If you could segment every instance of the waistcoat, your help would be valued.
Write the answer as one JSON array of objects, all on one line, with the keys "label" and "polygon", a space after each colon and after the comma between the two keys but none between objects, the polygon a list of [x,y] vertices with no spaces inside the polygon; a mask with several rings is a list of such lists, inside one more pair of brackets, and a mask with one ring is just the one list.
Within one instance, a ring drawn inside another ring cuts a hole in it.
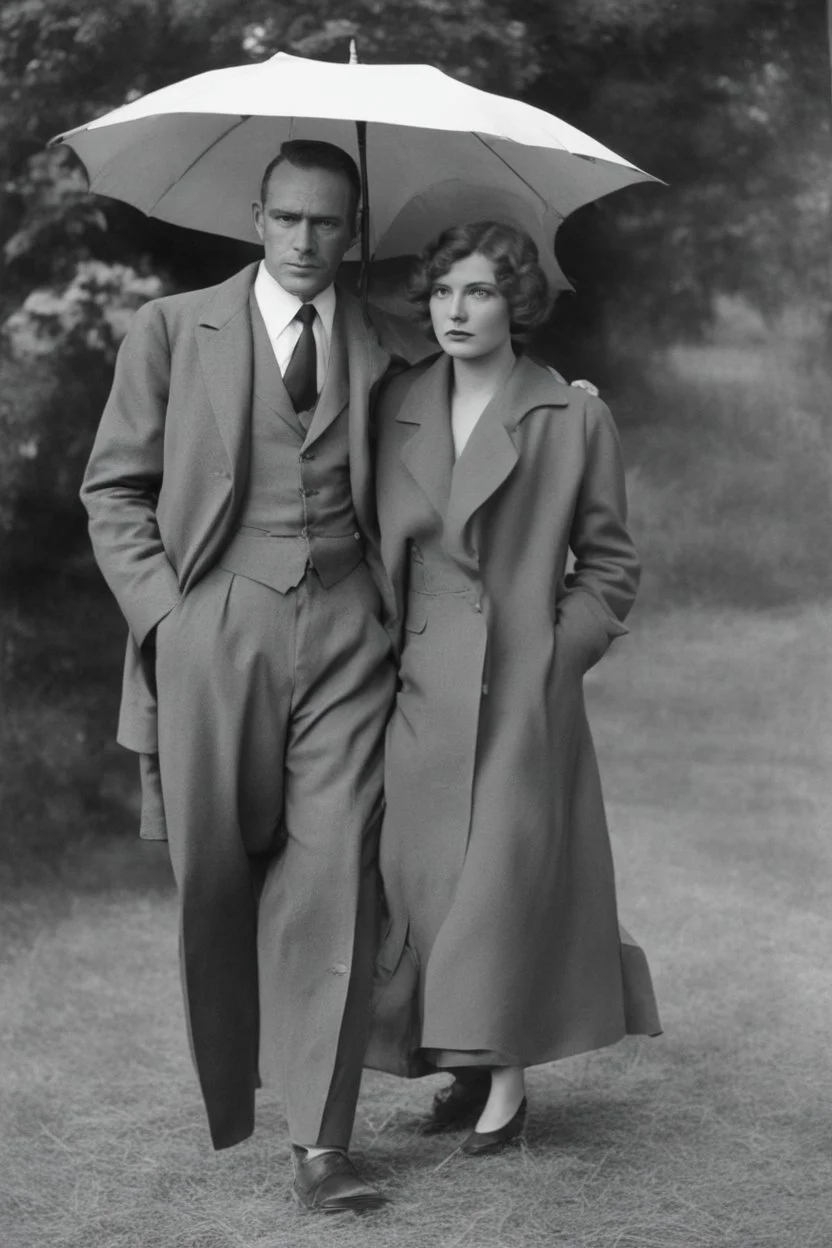
[{"label": "waistcoat", "polygon": [[298,585],[311,565],[327,589],[349,574],[363,559],[362,545],[350,489],[348,433],[348,364],[342,325],[336,309],[326,381],[313,411],[297,415],[284,385],[260,310],[253,296],[250,303],[253,338],[253,367],[250,469],[246,495],[238,520],[238,527],[218,562],[220,566],[284,593]]}]

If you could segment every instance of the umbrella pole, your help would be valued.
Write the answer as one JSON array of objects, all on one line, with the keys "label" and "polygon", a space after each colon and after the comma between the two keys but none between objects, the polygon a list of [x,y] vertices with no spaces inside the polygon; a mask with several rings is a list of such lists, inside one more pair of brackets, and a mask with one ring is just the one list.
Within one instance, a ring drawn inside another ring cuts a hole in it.
[{"label": "umbrella pole", "polygon": [[[361,214],[360,233],[361,255],[359,285],[361,304],[365,319],[369,325],[368,308],[370,252],[370,214],[366,150],[367,128],[367,121],[356,121],[361,191]],[[349,64],[358,64],[357,46],[354,37],[350,42]]]},{"label": "umbrella pole", "polygon": [[369,287],[370,245],[370,216],[366,148],[367,126],[366,121],[358,121],[356,125],[359,157],[359,165],[361,184],[361,210],[360,233],[361,253],[360,276],[360,294],[362,306],[366,319]]}]

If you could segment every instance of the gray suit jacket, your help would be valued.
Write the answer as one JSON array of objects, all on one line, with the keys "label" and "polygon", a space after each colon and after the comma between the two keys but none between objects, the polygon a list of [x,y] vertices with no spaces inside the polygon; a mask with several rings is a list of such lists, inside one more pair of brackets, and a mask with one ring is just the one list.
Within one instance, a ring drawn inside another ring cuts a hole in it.
[{"label": "gray suit jacket", "polygon": [[[151,301],[138,311],[119,353],[112,389],[98,431],[80,494],[90,517],[90,533],[97,561],[129,625],[118,739],[124,745],[143,754],[157,749],[155,692],[140,651],[146,636],[214,563],[228,540],[246,490],[248,472],[252,366],[252,336],[248,302],[257,267],[255,263],[218,286]],[[403,324],[374,311],[372,327],[367,325],[357,300],[339,290],[347,347],[350,466],[353,499],[369,562],[379,582],[389,618],[395,609],[379,562],[370,452],[370,410],[375,388],[387,371],[394,352],[414,358],[431,350]],[[379,329],[390,346],[381,346]]]}]

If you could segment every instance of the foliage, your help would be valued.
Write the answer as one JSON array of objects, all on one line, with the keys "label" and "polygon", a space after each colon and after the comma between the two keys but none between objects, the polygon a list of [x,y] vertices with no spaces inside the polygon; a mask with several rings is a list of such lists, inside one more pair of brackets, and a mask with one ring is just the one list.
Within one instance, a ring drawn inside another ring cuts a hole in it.
[{"label": "foliage", "polygon": [[37,289],[28,296],[20,309],[5,322],[0,365],[0,573],[38,569],[62,559],[83,527],[83,514],[77,499],[78,485],[109,384],[115,353],[135,309],[148,298],[163,293],[159,277],[141,275],[131,268],[89,261],[80,263],[71,280],[61,289]]},{"label": "foliage", "polygon": [[57,463],[47,470],[50,397],[78,390],[71,411],[80,446],[89,435],[107,359],[128,310],[117,285],[98,291],[98,330],[109,344],[104,353],[81,342],[91,307],[72,296],[59,314],[32,291],[75,290],[86,265],[124,266],[175,289],[217,281],[249,257],[238,245],[149,221],[125,205],[87,194],[83,173],[71,153],[44,147],[51,136],[162,85],[219,66],[259,60],[277,51],[344,61],[353,36],[363,61],[428,61],[477,86],[522,97],[563,117],[666,181],[668,185],[633,187],[576,213],[558,232],[558,254],[578,293],[560,299],[544,352],[570,375],[592,375],[609,393],[651,366],[651,348],[706,337],[720,299],[743,299],[764,318],[769,333],[783,325],[810,327],[805,350],[828,349],[832,312],[828,223],[832,205],[828,43],[822,7],[797,0],[504,0],[78,0],[0,0],[0,323],[12,314],[12,336],[39,317],[38,342],[58,348],[36,372],[18,360],[0,359],[9,446],[39,447],[32,461],[4,452],[0,481],[7,486],[0,528],[23,497],[58,480],[57,459],[76,465],[83,458],[54,433]]}]

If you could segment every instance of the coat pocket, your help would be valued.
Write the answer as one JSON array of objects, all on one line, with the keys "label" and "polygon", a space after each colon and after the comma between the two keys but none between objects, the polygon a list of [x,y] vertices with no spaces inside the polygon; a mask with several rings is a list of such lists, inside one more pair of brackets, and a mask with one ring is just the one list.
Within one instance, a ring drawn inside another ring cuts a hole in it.
[{"label": "coat pocket", "polygon": [[407,596],[406,612],[403,626],[406,632],[419,634],[425,631],[427,620],[427,595],[411,590]]}]

